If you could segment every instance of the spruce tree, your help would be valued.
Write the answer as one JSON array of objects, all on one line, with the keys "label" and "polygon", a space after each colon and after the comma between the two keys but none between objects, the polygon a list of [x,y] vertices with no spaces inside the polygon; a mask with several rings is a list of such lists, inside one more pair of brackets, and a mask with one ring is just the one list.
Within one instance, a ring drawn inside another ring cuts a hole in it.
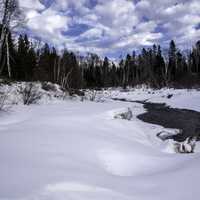
[{"label": "spruce tree", "polygon": [[175,79],[176,74],[177,62],[176,55],[177,51],[176,46],[174,41],[172,40],[170,43],[169,51],[168,55],[169,53],[168,57],[169,55],[168,71],[168,80],[173,82]]}]

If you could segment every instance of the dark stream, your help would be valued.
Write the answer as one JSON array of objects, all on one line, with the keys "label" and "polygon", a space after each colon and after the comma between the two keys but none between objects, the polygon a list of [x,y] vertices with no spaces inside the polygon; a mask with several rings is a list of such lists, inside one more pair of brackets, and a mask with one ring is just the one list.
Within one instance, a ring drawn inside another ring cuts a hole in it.
[{"label": "dark stream", "polygon": [[186,109],[171,108],[165,104],[157,103],[152,103],[144,101],[131,101],[124,99],[112,99],[114,100],[139,103],[143,104],[147,112],[137,116],[137,118],[145,122],[160,125],[166,128],[179,129],[181,132],[176,135],[172,135],[169,139],[173,139],[176,141],[180,142],[184,141],[188,138],[194,138],[194,137],[198,140],[200,140],[200,112],[195,111]]}]

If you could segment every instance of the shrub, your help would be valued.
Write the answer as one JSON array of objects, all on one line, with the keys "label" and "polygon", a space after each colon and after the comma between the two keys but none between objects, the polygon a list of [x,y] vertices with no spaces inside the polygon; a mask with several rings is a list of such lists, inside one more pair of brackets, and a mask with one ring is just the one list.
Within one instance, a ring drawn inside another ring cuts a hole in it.
[{"label": "shrub", "polygon": [[97,91],[95,90],[91,90],[89,94],[89,100],[91,101],[95,101],[97,95]]},{"label": "shrub", "polygon": [[5,93],[1,92],[0,93],[0,111],[5,110],[5,104],[6,106],[5,102],[7,98],[7,95]]},{"label": "shrub", "polygon": [[38,101],[39,100],[40,100],[42,95],[41,94],[38,90],[39,89],[35,86],[34,85],[33,83],[29,83],[23,88],[22,86],[19,90],[19,92],[22,96],[22,98],[24,105],[36,104]]}]

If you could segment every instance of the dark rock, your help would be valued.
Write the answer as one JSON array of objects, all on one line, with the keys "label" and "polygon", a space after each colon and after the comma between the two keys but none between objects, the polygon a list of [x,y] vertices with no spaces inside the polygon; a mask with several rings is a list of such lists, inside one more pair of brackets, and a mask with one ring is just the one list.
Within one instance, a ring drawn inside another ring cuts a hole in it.
[{"label": "dark rock", "polygon": [[167,97],[169,99],[173,97],[173,94],[168,94]]}]

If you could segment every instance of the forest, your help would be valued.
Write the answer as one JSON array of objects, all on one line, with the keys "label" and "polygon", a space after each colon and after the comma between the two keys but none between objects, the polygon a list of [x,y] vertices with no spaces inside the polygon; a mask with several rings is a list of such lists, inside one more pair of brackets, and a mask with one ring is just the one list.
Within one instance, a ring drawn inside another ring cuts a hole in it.
[{"label": "forest", "polygon": [[20,21],[18,7],[15,0],[6,0],[2,9],[4,14],[0,28],[0,77],[16,81],[47,81],[59,84],[64,88],[69,89],[116,87],[120,86],[124,88],[128,86],[133,87],[137,85],[144,84],[154,88],[171,87],[194,87],[199,85],[200,81],[200,41],[197,41],[191,49],[186,51],[178,49],[173,39],[170,43],[167,52],[163,54],[161,46],[156,44],[151,47],[142,48],[140,51],[134,51],[133,45],[133,52],[117,62],[114,62],[107,57],[103,58],[92,52],[89,53],[85,52],[86,56],[81,56],[67,49],[58,52],[56,48],[49,44],[30,38],[27,34],[13,33],[11,24],[14,21]]},{"label": "forest", "polygon": [[200,200],[200,195],[200,42],[200,0],[0,0],[0,200]]}]

